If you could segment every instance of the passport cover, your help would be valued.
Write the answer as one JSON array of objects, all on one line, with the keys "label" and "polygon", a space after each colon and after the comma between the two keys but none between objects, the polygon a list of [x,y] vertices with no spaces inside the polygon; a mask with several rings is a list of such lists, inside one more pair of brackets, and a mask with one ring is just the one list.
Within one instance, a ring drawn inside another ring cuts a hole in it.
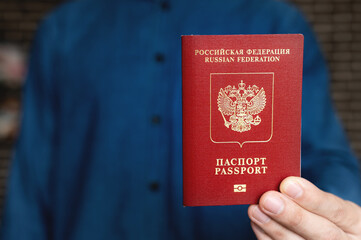
[{"label": "passport cover", "polygon": [[303,54],[303,34],[278,34],[276,35],[196,35],[182,36],[182,81],[183,125],[183,202],[184,206],[256,204],[263,193],[270,190],[277,190],[281,181],[288,176],[300,176],[301,117],[302,74]]}]

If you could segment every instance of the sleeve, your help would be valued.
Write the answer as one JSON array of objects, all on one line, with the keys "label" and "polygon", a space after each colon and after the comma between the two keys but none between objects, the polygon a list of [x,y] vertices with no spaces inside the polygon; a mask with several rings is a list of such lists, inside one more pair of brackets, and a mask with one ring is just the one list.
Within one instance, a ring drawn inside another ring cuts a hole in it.
[{"label": "sleeve", "polygon": [[51,224],[51,217],[49,193],[50,188],[49,183],[49,177],[51,174],[51,165],[53,142],[53,131],[55,123],[51,77],[52,60],[51,57],[54,32],[51,22],[45,21],[40,27],[36,35],[32,49],[30,63],[25,85],[24,93],[22,102],[23,106],[23,114],[20,135],[16,144],[10,175],[8,181],[7,196],[3,218],[1,235],[3,240],[17,240],[21,239],[38,240],[49,239],[47,235]]},{"label": "sleeve", "polygon": [[292,33],[300,32],[304,34],[305,40],[304,54],[303,89],[302,112],[302,156],[301,160],[302,168],[302,176],[316,184],[319,188],[361,205],[361,186],[359,164],[357,159],[351,149],[342,127],[333,106],[330,94],[330,79],[325,61],[314,35],[311,29],[305,21],[302,15],[298,11],[294,11],[293,16],[293,20],[286,28]]}]

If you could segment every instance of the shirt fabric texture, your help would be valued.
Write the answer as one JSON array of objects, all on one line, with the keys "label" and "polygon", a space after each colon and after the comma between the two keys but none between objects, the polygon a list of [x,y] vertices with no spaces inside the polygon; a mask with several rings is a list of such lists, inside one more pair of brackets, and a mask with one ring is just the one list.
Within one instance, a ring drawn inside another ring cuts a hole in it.
[{"label": "shirt fabric texture", "polygon": [[255,239],[247,215],[247,206],[234,206],[183,208],[182,203],[182,125],[181,102],[181,35],[196,34],[254,34],[303,33],[305,38],[302,117],[302,176],[310,180],[322,189],[357,203],[361,203],[359,167],[333,109],[329,92],[329,77],[325,62],[313,33],[301,14],[293,7],[280,1],[262,0],[197,0],[169,1],[147,0],[80,0],[63,4],[45,19],[39,28],[33,45],[23,101],[24,111],[20,137],[17,143],[9,180],[6,205],[1,231],[3,240],[69,240],[198,239],[216,240],[223,239]]}]

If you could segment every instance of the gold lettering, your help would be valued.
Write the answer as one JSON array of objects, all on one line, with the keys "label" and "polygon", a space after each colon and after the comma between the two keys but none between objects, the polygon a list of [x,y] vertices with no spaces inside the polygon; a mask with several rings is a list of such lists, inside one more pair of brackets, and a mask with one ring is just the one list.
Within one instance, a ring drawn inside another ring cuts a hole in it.
[{"label": "gold lettering", "polygon": [[[257,157],[253,158],[217,158],[216,160],[215,175],[232,175],[247,174],[251,175],[256,174],[266,174],[268,167],[266,166],[266,162],[267,158],[263,157]],[[257,166],[260,165],[262,166]]]},{"label": "gold lettering", "polygon": [[238,164],[236,163],[237,159],[236,158],[232,158],[231,160],[231,164],[232,166],[236,166]]},{"label": "gold lettering", "polygon": [[217,163],[216,167],[217,166],[222,166],[223,164],[222,165],[223,159],[216,159]]},{"label": "gold lettering", "polygon": [[247,158],[247,159],[246,161],[247,165],[252,165],[253,163],[253,159],[251,158]]}]

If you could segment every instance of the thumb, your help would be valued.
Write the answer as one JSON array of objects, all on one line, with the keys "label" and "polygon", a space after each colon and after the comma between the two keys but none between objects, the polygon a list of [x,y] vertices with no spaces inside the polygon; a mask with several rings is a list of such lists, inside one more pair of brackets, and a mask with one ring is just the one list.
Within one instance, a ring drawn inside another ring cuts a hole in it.
[{"label": "thumb", "polygon": [[340,228],[346,232],[355,233],[355,229],[357,230],[361,229],[361,208],[357,205],[349,201],[346,201],[332,194],[322,191],[313,184],[305,179],[297,177],[289,177],[283,180],[280,186],[280,191],[292,199],[292,200],[305,209],[311,212],[327,219],[335,224]]}]

